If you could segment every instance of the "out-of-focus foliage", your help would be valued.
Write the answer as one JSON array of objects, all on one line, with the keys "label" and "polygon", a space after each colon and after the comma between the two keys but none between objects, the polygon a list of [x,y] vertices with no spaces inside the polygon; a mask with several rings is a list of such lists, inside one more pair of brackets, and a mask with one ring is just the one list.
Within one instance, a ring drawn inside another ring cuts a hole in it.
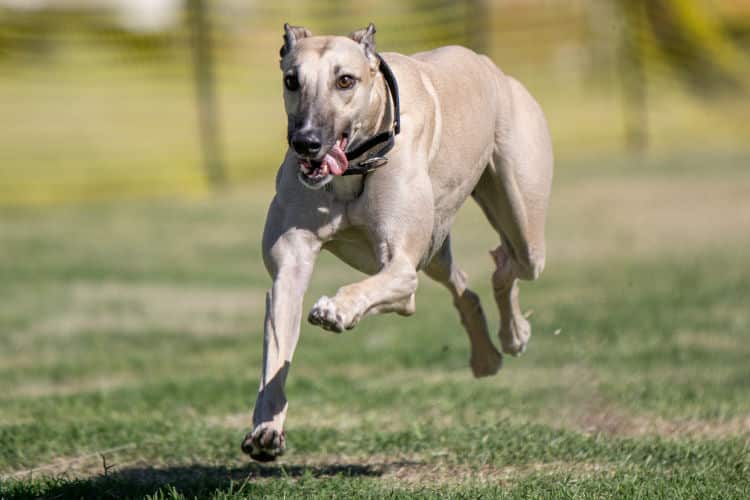
[{"label": "out-of-focus foliage", "polygon": [[[558,157],[603,157],[633,145],[632,135],[645,138],[637,146],[657,155],[684,148],[735,150],[745,148],[750,138],[745,118],[750,108],[746,94],[749,78],[750,0],[460,0],[275,1],[208,0],[218,108],[218,131],[230,183],[272,178],[284,150],[285,125],[278,74],[278,53],[283,22],[305,25],[317,34],[345,34],[372,21],[378,26],[378,49],[408,53],[446,44],[466,44],[490,55],[503,70],[524,82],[541,103],[550,121]],[[207,190],[201,157],[191,52],[190,12],[180,0],[129,1],[119,0],[0,0],[0,104],[4,117],[0,139],[0,203],[9,204],[130,196],[201,193]],[[148,3],[156,14],[141,10]]]},{"label": "out-of-focus foliage", "polygon": [[732,90],[747,92],[750,88],[750,55],[744,53],[732,38],[730,30],[708,7],[700,2],[679,0],[620,0],[621,7],[625,12],[631,29],[635,26],[647,32],[641,34],[655,45],[656,50],[695,90],[718,92]]}]

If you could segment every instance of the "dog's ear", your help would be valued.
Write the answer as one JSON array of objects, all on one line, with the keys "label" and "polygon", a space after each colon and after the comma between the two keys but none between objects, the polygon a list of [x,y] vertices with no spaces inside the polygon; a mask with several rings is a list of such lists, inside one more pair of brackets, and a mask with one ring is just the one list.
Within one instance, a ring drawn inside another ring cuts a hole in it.
[{"label": "dog's ear", "polygon": [[350,38],[358,43],[363,47],[365,54],[371,62],[376,62],[375,53],[375,40],[374,36],[376,32],[375,24],[370,23],[367,28],[360,29],[349,34],[349,38]]},{"label": "dog's ear", "polygon": [[290,26],[287,22],[284,25],[284,44],[280,50],[280,54],[281,58],[285,57],[294,47],[298,40],[312,36],[312,33],[307,28],[299,26]]}]

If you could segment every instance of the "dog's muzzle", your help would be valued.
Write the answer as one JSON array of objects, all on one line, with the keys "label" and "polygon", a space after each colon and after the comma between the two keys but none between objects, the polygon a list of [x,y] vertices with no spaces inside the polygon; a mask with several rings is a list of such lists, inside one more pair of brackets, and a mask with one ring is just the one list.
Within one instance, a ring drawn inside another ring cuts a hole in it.
[{"label": "dog's muzzle", "polygon": [[347,137],[345,136],[338,140],[333,146],[323,157],[321,160],[313,160],[306,158],[298,157],[299,170],[298,175],[299,180],[307,187],[313,189],[320,189],[331,181],[334,176],[342,176],[347,169],[349,164],[345,150],[347,145]]}]

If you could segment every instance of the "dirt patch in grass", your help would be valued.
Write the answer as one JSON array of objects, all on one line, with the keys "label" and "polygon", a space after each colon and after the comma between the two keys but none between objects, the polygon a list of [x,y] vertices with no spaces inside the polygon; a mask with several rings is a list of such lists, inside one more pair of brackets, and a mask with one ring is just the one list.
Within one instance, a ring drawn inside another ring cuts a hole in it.
[{"label": "dirt patch in grass", "polygon": [[[503,369],[494,379],[474,380],[467,363],[467,367],[456,370],[434,370],[412,369],[382,374],[376,367],[365,365],[347,365],[336,368],[325,367],[326,375],[338,373],[359,378],[363,390],[376,392],[381,387],[399,387],[405,391],[420,387],[432,387],[438,395],[448,384],[488,384],[500,390],[507,388],[521,392],[529,390],[559,386],[572,398],[583,403],[595,389],[596,373],[577,365],[570,365],[559,368],[551,368],[519,365]],[[449,401],[445,401],[441,398],[432,399],[429,405],[419,398],[409,405],[387,404],[383,407],[356,409],[344,408],[334,400],[302,405],[298,403],[290,410],[288,424],[292,426],[304,422],[318,422],[323,425],[341,430],[364,429],[387,429],[392,432],[412,429],[415,424],[442,429],[447,429],[456,425],[482,421],[488,419],[511,419],[517,417],[516,412],[512,407],[497,406],[493,407],[466,405],[459,408]],[[206,416],[206,423],[211,426],[246,432],[252,425],[252,409],[243,412]],[[306,373],[303,366],[294,376],[316,377],[315,370]],[[560,424],[556,416],[554,421],[542,421],[549,425]],[[571,404],[571,408],[578,408],[578,404]]]},{"label": "dirt patch in grass", "polygon": [[388,456],[375,455],[366,457],[328,456],[315,457],[303,462],[302,467],[307,468],[315,475],[315,471],[325,470],[330,466],[344,471],[349,470],[355,471],[361,468],[367,471],[367,475],[377,476],[388,481],[416,486],[442,486],[490,483],[509,484],[533,474],[557,474],[562,473],[582,477],[606,472],[614,469],[614,465],[582,462],[578,463],[556,461],[547,463],[537,462],[527,464],[500,466],[487,464],[475,465],[448,463],[438,458],[418,455]]},{"label": "dirt patch in grass", "polygon": [[[714,331],[699,331],[683,330],[677,332],[674,339],[675,345],[682,348],[695,347],[711,352],[734,352],[747,348],[745,343],[736,335],[722,335]],[[738,309],[732,312],[736,315],[732,319],[738,323],[746,320],[742,316],[748,314]]]},{"label": "dirt patch in grass", "polygon": [[[314,409],[309,407],[305,408],[300,414],[291,415],[287,423],[294,425],[297,421],[314,422],[319,422],[328,427],[332,427],[340,431],[346,431],[364,429],[386,428],[392,432],[405,430],[411,427],[411,422],[405,418],[394,419],[392,414],[385,414],[379,411],[372,410],[353,413],[342,411],[338,406],[323,406]],[[210,426],[233,430],[238,432],[238,440],[242,433],[252,430],[252,409],[243,412],[225,415],[214,415],[206,418],[206,424]],[[449,423],[445,423],[445,427],[449,427]],[[302,410],[298,406],[296,410]]]},{"label": "dirt patch in grass", "polygon": [[532,475],[545,475],[562,474],[571,475],[581,478],[604,473],[614,470],[614,465],[590,463],[550,462],[552,463],[533,463],[515,466],[499,466],[485,465],[476,467],[441,463],[430,464],[420,463],[393,463],[383,470],[383,477],[398,482],[421,486],[445,486],[456,485],[498,483],[505,486]]},{"label": "dirt patch in grass", "polygon": [[[750,217],[750,207],[737,202],[750,197],[750,184],[745,176],[728,178],[685,175],[680,177],[672,176],[653,176],[646,182],[640,177],[607,176],[563,184],[557,187],[550,211],[550,251],[559,257],[575,259],[622,255],[672,254],[720,245],[724,246],[748,243],[749,233],[739,228],[747,228]],[[698,209],[695,200],[701,200]]]},{"label": "dirt patch in grass", "polygon": [[330,455],[298,457],[293,462],[284,460],[270,464],[260,464],[243,458],[223,464],[200,463],[188,463],[174,464],[152,463],[132,455],[135,445],[129,445],[75,457],[61,457],[48,464],[36,468],[6,474],[5,478],[21,479],[42,476],[100,480],[106,477],[147,485],[179,484],[199,480],[209,483],[255,481],[286,479],[346,477],[369,477],[378,478],[398,486],[423,486],[438,487],[496,483],[508,485],[531,475],[563,474],[585,477],[614,471],[615,466],[610,464],[557,462],[501,466],[489,465],[468,465],[449,463],[442,460],[418,455],[388,456],[378,455],[362,456]]},{"label": "dirt patch in grass", "polygon": [[103,333],[108,331],[141,333],[146,329],[177,331],[196,336],[228,334],[246,330],[249,320],[253,320],[260,315],[264,306],[264,293],[256,288],[219,288],[111,282],[77,282],[69,286],[69,304],[61,313],[33,323],[22,336],[54,335],[59,336],[74,336],[81,333],[94,331]]},{"label": "dirt patch in grass", "polygon": [[48,463],[31,468],[7,472],[3,477],[8,478],[23,479],[41,476],[90,477],[100,474],[107,474],[114,469],[128,466],[137,460],[131,459],[122,459],[138,447],[135,443],[127,443],[119,446],[91,452],[76,456],[61,456]]},{"label": "dirt patch in grass", "polygon": [[736,437],[745,437],[750,441],[750,414],[723,420],[708,420],[696,419],[670,420],[659,416],[635,415],[617,407],[609,406],[592,407],[587,411],[578,415],[574,424],[577,429],[587,433],[598,433],[614,436],[618,435],[633,437],[656,436],[668,438],[721,439]]},{"label": "dirt patch in grass", "polygon": [[89,392],[107,392],[131,385],[141,382],[137,374],[119,374],[116,376],[105,376],[99,375],[94,378],[89,378],[73,382],[62,383],[49,381],[45,382],[33,381],[27,381],[12,387],[5,396],[19,397],[28,399],[33,398],[39,398],[51,396],[64,396]]},{"label": "dirt patch in grass", "polygon": [[[698,175],[692,172],[681,175],[656,175],[640,171],[627,176],[619,173],[611,173],[572,180],[563,178],[555,182],[547,223],[548,269],[568,263],[592,262],[615,257],[683,255],[700,250],[736,247],[750,243],[750,204],[738,202],[750,198],[750,179],[746,173],[733,173],[730,177]],[[459,215],[452,238],[459,264],[473,277],[475,283],[491,273],[490,261],[476,257],[478,248],[489,250],[497,245],[497,236],[490,229],[479,209],[472,203],[467,203]]]}]

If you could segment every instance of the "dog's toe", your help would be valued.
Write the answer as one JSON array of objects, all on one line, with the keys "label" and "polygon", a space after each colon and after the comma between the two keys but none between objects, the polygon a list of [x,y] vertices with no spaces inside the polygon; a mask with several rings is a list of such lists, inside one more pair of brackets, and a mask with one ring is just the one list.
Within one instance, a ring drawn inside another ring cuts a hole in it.
[{"label": "dog's toe", "polygon": [[500,331],[500,337],[502,348],[502,352],[514,356],[519,356],[525,351],[531,335],[531,327],[528,321],[522,317],[517,317],[510,322],[510,326],[507,331]]},{"label": "dog's toe", "polygon": [[492,345],[491,348],[481,352],[472,352],[470,360],[470,364],[474,377],[479,378],[494,375],[499,371],[502,366],[502,356]]},{"label": "dog's toe", "polygon": [[315,304],[309,313],[308,320],[312,324],[320,326],[324,329],[338,333],[342,332],[346,327],[343,316],[338,310],[333,300],[323,295]]},{"label": "dog's toe", "polygon": [[270,462],[275,460],[284,453],[286,447],[285,432],[266,427],[264,428],[259,428],[246,435],[241,445],[242,451],[247,454],[253,459],[260,462]]}]

